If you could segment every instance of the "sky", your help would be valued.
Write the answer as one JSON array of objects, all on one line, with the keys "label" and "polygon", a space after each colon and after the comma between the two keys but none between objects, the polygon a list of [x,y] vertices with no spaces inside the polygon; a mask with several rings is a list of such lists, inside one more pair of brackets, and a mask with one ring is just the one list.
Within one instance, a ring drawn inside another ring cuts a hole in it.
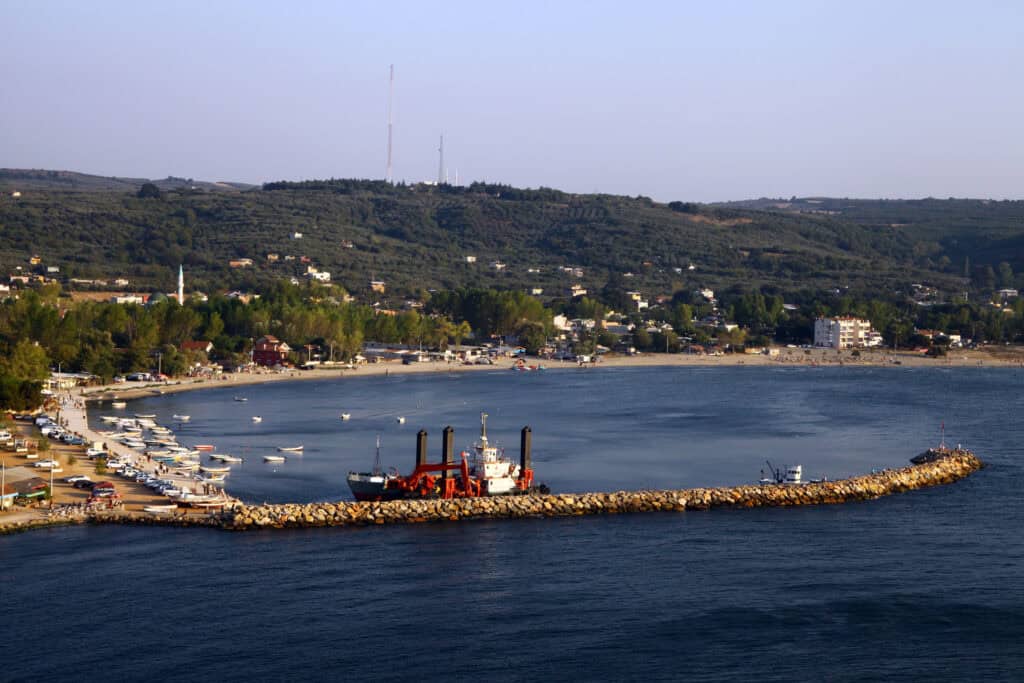
[{"label": "sky", "polygon": [[501,182],[517,186],[648,196],[660,201],[719,201],[769,196],[1022,198],[1024,147],[1024,2],[753,1],[437,3],[411,2],[140,2],[0,0],[0,167],[60,169],[105,175],[158,178],[172,176],[255,183],[329,177],[384,178],[389,64],[395,64],[393,177],[410,182],[437,179],[439,136],[444,135],[448,180]]}]

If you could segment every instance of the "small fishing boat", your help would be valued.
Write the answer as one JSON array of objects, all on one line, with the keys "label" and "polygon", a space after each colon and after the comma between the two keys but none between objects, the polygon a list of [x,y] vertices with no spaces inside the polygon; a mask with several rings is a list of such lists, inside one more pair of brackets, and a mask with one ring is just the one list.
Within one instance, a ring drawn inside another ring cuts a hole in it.
[{"label": "small fishing boat", "polygon": [[350,420],[352,414],[348,413],[341,413],[340,418],[341,420],[346,421]]},{"label": "small fishing boat", "polygon": [[259,416],[253,416],[251,419],[253,423],[258,423],[262,422],[263,417]]},{"label": "small fishing boat", "polygon": [[100,416],[101,421],[108,423],[117,423],[121,419],[117,416]]},{"label": "small fishing boat", "polygon": [[228,474],[231,470],[230,466],[222,465],[224,466],[206,465],[198,467],[200,471],[207,474]]},{"label": "small fishing boat", "polygon": [[125,401],[112,401],[111,403],[111,407],[113,408],[120,409],[126,408],[127,404]]},{"label": "small fishing boat", "polygon": [[305,449],[303,445],[292,447],[278,447],[277,450],[281,452],[301,452]]},{"label": "small fishing boat", "polygon": [[136,413],[134,418],[141,419],[152,419],[156,417],[156,414],[140,414]]},{"label": "small fishing boat", "polygon": [[180,415],[176,414],[171,417],[176,421],[181,422],[187,422],[191,419],[189,415]]},{"label": "small fishing boat", "polygon": [[171,514],[178,510],[178,504],[166,504],[164,505],[148,505],[143,507],[143,511],[153,514]]},{"label": "small fishing boat", "polygon": [[248,401],[248,397],[237,396],[233,396],[233,400],[237,402],[244,402]]},{"label": "small fishing boat", "polygon": [[403,416],[397,416],[396,420],[398,424],[405,424],[406,418]]},{"label": "small fishing boat", "polygon": [[264,462],[271,463],[281,463],[285,462],[285,457],[277,455],[264,455],[263,458]]},{"label": "small fishing boat", "polygon": [[210,458],[221,462],[232,463],[240,463],[244,461],[241,457],[228,454],[214,454],[210,456]]},{"label": "small fishing boat", "polygon": [[203,451],[213,451],[215,448],[215,446],[210,444],[198,444],[194,446],[194,450]]}]

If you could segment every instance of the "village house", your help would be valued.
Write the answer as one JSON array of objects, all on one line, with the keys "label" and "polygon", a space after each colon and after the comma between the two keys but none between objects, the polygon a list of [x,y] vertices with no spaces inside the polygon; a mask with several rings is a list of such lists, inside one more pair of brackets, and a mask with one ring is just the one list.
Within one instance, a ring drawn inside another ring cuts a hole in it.
[{"label": "village house", "polygon": [[286,363],[291,349],[286,343],[271,335],[267,335],[260,338],[255,342],[252,356],[253,362],[258,365],[270,367],[278,365],[282,365]]},{"label": "village house", "polygon": [[180,349],[181,351],[190,352],[198,352],[209,353],[213,350],[214,346],[212,342],[207,340],[190,340],[181,342]]},{"label": "village house", "polygon": [[243,258],[239,259],[229,260],[229,267],[236,268],[249,267],[253,265],[252,259],[248,258]]}]

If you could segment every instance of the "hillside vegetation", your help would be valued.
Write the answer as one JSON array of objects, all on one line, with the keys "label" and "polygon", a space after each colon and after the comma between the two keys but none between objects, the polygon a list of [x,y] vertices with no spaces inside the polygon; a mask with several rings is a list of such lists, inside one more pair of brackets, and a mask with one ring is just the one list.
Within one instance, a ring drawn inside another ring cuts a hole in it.
[{"label": "hillside vegetation", "polygon": [[[766,201],[749,205],[712,206],[607,195],[574,195],[548,189],[526,190],[477,183],[467,187],[395,186],[375,181],[335,180],[269,184],[258,190],[217,192],[200,189],[165,189],[158,197],[140,198],[136,189],[65,190],[57,183],[35,189],[0,175],[0,268],[24,266],[31,254],[60,267],[63,278],[129,277],[141,289],[171,290],[179,264],[185,264],[191,289],[260,288],[272,280],[301,275],[309,264],[331,272],[333,280],[356,294],[367,294],[370,279],[386,281],[389,295],[405,296],[426,289],[452,289],[464,286],[544,289],[544,296],[565,296],[568,285],[579,283],[593,291],[610,282],[652,296],[694,286],[760,288],[781,293],[846,289],[852,293],[888,296],[908,290],[910,282],[923,282],[950,293],[965,290],[965,273],[980,287],[999,284],[999,263],[1008,262],[1013,271],[1023,270],[1024,202],[814,200],[818,204]],[[230,269],[229,259],[252,258],[252,267]],[[560,270],[570,266],[582,268],[582,276]],[[279,254],[278,262],[267,261],[268,253]],[[9,196],[16,185],[23,196]]]}]

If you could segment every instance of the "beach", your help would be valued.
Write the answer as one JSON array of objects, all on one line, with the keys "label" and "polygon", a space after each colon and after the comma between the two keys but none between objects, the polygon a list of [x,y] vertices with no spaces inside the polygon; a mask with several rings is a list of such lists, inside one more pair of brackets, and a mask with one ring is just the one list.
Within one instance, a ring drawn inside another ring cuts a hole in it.
[{"label": "beach", "polygon": [[[919,368],[964,367],[1024,367],[1024,349],[1017,347],[992,347],[976,350],[953,349],[946,357],[933,358],[914,351],[868,350],[841,350],[810,348],[777,348],[771,353],[735,353],[722,355],[642,353],[633,355],[605,354],[595,363],[580,364],[574,361],[548,360],[529,358],[524,361],[527,367],[541,367],[545,370],[585,371],[602,368],[649,367],[794,366],[914,367]],[[90,401],[139,398],[145,396],[220,387],[240,387],[274,382],[354,378],[404,374],[505,371],[513,370],[517,362],[510,358],[502,358],[489,365],[431,362],[404,364],[398,361],[385,361],[358,365],[353,368],[326,368],[280,371],[261,369],[253,372],[225,373],[213,379],[187,378],[161,382],[113,384],[76,389],[74,393]]]}]

